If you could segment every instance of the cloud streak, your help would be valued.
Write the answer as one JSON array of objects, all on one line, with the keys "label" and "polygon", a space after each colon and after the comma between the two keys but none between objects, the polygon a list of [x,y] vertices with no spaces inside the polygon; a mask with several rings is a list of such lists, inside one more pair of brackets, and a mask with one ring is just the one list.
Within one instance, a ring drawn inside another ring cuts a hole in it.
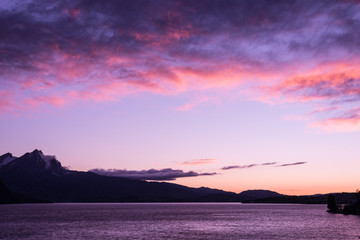
[{"label": "cloud streak", "polygon": [[195,160],[186,161],[180,164],[183,165],[197,165],[210,164],[215,162],[217,160],[215,159],[193,159]]},{"label": "cloud streak", "polygon": [[306,164],[308,162],[297,162],[291,163],[279,164],[276,162],[268,162],[266,163],[258,164],[240,165],[236,165],[226,166],[220,169],[223,170],[241,169],[256,168],[254,167],[266,166],[283,167],[293,166]]},{"label": "cloud streak", "polygon": [[274,165],[277,163],[275,162],[270,162],[266,163],[258,164],[240,165],[236,165],[226,166],[220,169],[223,170],[240,169],[255,168],[253,167],[264,166]]},{"label": "cloud streak", "polygon": [[110,169],[107,170],[103,169],[93,169],[88,171],[101,175],[116,177],[120,177],[132,179],[143,180],[156,180],[161,181],[174,180],[178,178],[191,177],[205,176],[209,176],[216,175],[216,173],[198,173],[193,171],[185,172],[183,170],[179,170],[168,168],[163,169],[159,170],[154,169],[137,171],[132,170]]},{"label": "cloud streak", "polygon": [[278,165],[277,167],[284,167],[293,166],[306,164],[308,162],[293,162],[295,163],[290,163]]},{"label": "cloud streak", "polygon": [[258,166],[257,164],[252,164],[248,165],[236,165],[226,166],[220,169],[225,170],[237,169],[252,168]]}]

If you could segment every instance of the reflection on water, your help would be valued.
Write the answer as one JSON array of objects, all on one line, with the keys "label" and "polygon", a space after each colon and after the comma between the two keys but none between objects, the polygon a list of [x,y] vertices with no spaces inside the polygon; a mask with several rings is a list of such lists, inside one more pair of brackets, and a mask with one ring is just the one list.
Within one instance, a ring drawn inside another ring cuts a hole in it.
[{"label": "reflection on water", "polygon": [[217,203],[137,203],[135,204],[64,204],[0,205],[0,239],[337,239],[359,239],[360,233],[360,217],[330,214],[326,212],[326,205],[251,204]]}]

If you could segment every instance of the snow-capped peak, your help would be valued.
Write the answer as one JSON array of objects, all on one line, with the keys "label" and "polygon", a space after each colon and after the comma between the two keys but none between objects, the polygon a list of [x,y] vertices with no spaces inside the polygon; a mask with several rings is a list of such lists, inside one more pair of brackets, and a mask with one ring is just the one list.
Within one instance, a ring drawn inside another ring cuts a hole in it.
[{"label": "snow-capped peak", "polygon": [[18,175],[21,171],[25,174],[43,174],[62,175],[71,173],[67,169],[62,167],[61,163],[57,160],[55,156],[51,155],[45,155],[42,151],[35,149],[34,151],[26,153],[20,157],[14,157],[9,153],[0,156],[0,172],[12,171],[12,169],[16,169]]},{"label": "snow-capped peak", "polygon": [[13,154],[9,153],[6,153],[8,154],[4,154],[4,155],[0,157],[2,158],[0,162],[0,167],[4,166],[16,159],[18,158],[11,155]]},{"label": "snow-capped peak", "polygon": [[36,156],[38,156],[45,164],[45,169],[49,169],[51,166],[51,161],[54,160],[57,162],[56,157],[52,155],[44,155],[42,151],[37,149],[35,150],[31,153],[31,155]]}]

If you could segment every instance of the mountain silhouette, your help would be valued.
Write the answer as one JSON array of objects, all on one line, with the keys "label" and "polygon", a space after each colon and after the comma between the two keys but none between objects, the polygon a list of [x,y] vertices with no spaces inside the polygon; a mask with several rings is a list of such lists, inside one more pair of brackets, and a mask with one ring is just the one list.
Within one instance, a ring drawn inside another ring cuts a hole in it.
[{"label": "mountain silhouette", "polygon": [[265,190],[247,190],[240,193],[239,192],[239,197],[240,197],[242,201],[254,201],[258,199],[271,198],[273,198],[282,197],[283,195],[273,191]]},{"label": "mountain silhouette", "polygon": [[0,156],[0,176],[4,182],[12,191],[21,193],[35,198],[46,199],[56,202],[160,202],[207,201],[238,201],[238,196],[234,193],[215,189],[205,188],[191,188],[176,184],[161,182],[150,182],[138,180],[134,180],[118,177],[101,176],[91,172],[74,171],[64,168],[58,160],[53,156],[44,155],[41,151],[37,149],[30,153],[27,153],[18,158],[14,157],[9,153]]},{"label": "mountain silhouette", "polygon": [[[26,153],[20,157],[15,157],[10,152],[0,156],[0,203],[45,202],[163,202],[232,202],[255,203],[302,203],[323,204],[327,203],[328,194],[321,194],[306,196],[294,196],[284,195],[268,190],[250,190],[244,191],[238,194],[221,190],[202,187],[200,188],[193,188],[171,183],[161,182],[149,182],[144,180],[126,179],[128,178],[101,175],[91,172],[75,171],[64,168],[55,156],[46,155],[40,150],[35,149],[33,152]],[[350,203],[355,201],[355,193],[335,193],[334,195],[339,204]]]},{"label": "mountain silhouette", "polygon": [[10,191],[7,186],[3,183],[1,179],[0,180],[0,204],[19,203],[42,203],[51,202],[49,201],[33,198],[22,194],[15,193]]}]

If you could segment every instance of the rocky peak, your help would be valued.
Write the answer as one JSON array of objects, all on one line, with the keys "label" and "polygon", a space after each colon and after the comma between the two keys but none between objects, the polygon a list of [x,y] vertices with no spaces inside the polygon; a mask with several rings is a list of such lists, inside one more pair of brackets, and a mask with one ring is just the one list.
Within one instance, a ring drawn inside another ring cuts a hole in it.
[{"label": "rocky peak", "polygon": [[[15,169],[20,172],[25,172],[34,174],[42,172],[45,173],[49,173],[55,175],[61,175],[66,173],[68,171],[64,168],[63,168],[60,162],[56,160],[56,157],[51,155],[45,155],[41,150],[35,149],[35,151],[29,152],[18,158],[12,157],[12,154],[8,155],[3,161],[0,161],[0,168],[1,166],[5,172],[5,170]],[[3,155],[4,156],[7,154]]]},{"label": "rocky peak", "polygon": [[12,161],[16,159],[16,157],[14,157],[11,153],[7,153],[0,156],[0,167],[6,165]]}]

